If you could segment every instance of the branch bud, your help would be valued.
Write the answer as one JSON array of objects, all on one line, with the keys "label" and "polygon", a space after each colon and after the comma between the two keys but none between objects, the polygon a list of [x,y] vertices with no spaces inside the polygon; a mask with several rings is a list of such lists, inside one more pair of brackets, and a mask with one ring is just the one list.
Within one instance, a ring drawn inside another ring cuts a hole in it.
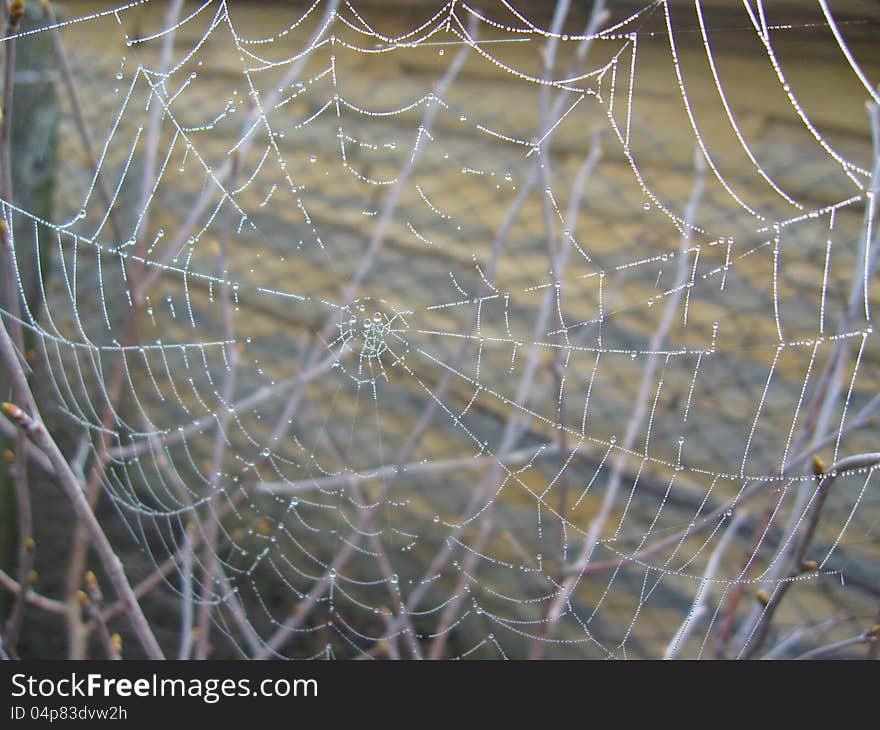
[{"label": "branch bud", "polygon": [[18,426],[23,429],[28,433],[34,433],[40,429],[39,423],[32,418],[19,407],[13,403],[5,402],[0,404],[0,408],[6,417]]},{"label": "branch bud", "polygon": [[20,23],[25,11],[25,4],[24,0],[12,0],[9,5],[8,23],[7,27],[8,31],[7,35],[17,32]]},{"label": "branch bud", "polygon": [[90,570],[85,573],[84,579],[86,587],[90,592],[98,588],[98,581],[96,576],[94,572]]}]

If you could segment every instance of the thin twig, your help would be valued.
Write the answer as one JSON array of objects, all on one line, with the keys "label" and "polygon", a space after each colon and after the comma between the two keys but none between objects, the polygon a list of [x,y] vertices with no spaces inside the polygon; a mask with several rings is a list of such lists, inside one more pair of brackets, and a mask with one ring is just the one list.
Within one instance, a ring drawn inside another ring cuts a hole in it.
[{"label": "thin twig", "polygon": [[[226,432],[231,416],[227,409],[222,412],[214,438],[211,471],[209,479],[207,508],[205,519],[200,521],[204,525],[202,590],[198,609],[197,628],[198,634],[195,646],[195,659],[206,659],[208,654],[213,606],[212,591],[219,568],[219,557],[217,553],[217,542],[220,525],[218,517],[221,497],[219,481],[228,442]],[[225,276],[230,238],[233,230],[235,209],[231,207],[227,212],[220,238],[217,264],[218,274],[222,281],[219,293],[223,331],[226,342],[234,342],[235,333],[230,287]],[[236,376],[239,356],[235,346],[229,346],[230,351],[226,357],[227,367],[223,380],[222,401],[228,403],[232,401],[236,385]],[[241,157],[237,152],[233,155],[230,185],[235,187]]]},{"label": "thin twig", "polygon": [[15,595],[25,593],[25,599],[30,605],[53,614],[63,614],[66,609],[63,603],[54,599],[45,596],[30,589],[23,591],[19,583],[0,568],[0,587],[4,588]]},{"label": "thin twig", "polygon": [[687,641],[707,609],[706,604],[710,594],[715,577],[728,547],[739,530],[746,516],[745,511],[740,511],[735,516],[719,541],[708,562],[691,608],[666,648],[663,659],[674,659]]},{"label": "thin twig", "polygon": [[53,465],[58,483],[72,504],[78,518],[85,526],[106,573],[118,596],[124,603],[133,628],[149,658],[161,659],[163,655],[128,581],[121,563],[83,493],[81,487],[68,462],[43,424],[35,401],[4,323],[0,322],[0,361],[24,398],[22,402],[26,409],[10,404],[4,406],[4,413],[9,417],[47,454]]},{"label": "thin twig", "polygon": [[[18,582],[22,589],[16,596],[5,629],[5,641],[7,650],[14,653],[23,621],[27,594],[30,588],[28,577],[33,567],[33,533],[32,512],[27,472],[27,437],[19,431],[15,438],[15,452],[12,468],[16,513]],[[6,4],[5,58],[2,114],[0,128],[0,199],[11,205],[13,197],[11,136],[13,115],[14,75],[16,60],[16,40],[13,36],[18,32],[24,12],[24,3],[19,1]],[[5,263],[8,311],[12,314],[11,335],[19,354],[25,355],[24,333],[20,320],[21,307],[19,282],[15,278],[16,264],[14,247],[12,241],[12,214],[10,209],[8,222],[0,218],[0,236],[6,259]],[[13,386],[13,398],[22,398],[22,392]]]},{"label": "thin twig", "polygon": [[[863,306],[864,289],[873,275],[880,257],[880,232],[875,223],[876,207],[871,201],[880,195],[880,107],[873,103],[868,110],[872,136],[873,168],[866,195],[869,201],[865,208],[855,267],[846,306],[838,325],[838,332],[848,332]],[[816,393],[808,413],[796,450],[802,445],[810,442],[815,454],[819,442],[834,446],[833,460],[837,457],[847,431],[842,420],[836,429],[832,429],[831,422],[833,411],[838,405],[843,388],[842,371],[849,346],[849,338],[838,338],[817,386]],[[779,580],[785,570],[787,554],[800,526],[800,514],[812,496],[806,483],[798,490],[795,503],[786,527],[786,537],[766,572],[768,585],[772,585]],[[732,634],[737,605],[744,592],[741,587],[731,598],[727,611],[726,625],[721,634],[717,650],[718,655],[724,656]],[[761,620],[762,607],[756,603],[741,624],[736,636],[740,653]],[[747,575],[757,555],[759,544],[754,544],[745,561],[742,576]],[[765,515],[765,524],[756,534],[761,535],[773,514],[774,507],[770,504]],[[787,466],[783,463],[780,472],[786,474]]]},{"label": "thin twig", "polygon": [[[134,292],[135,299],[142,300],[165,270],[167,265],[196,229],[210,205],[216,190],[207,185],[192,207],[189,214],[167,246],[151,264],[151,269]],[[292,64],[278,84],[265,95],[261,104],[256,105],[248,116],[242,127],[242,135],[251,129],[264,113],[264,109],[272,109],[279,100],[284,89],[289,88],[297,79],[311,56],[307,51],[316,46],[335,20],[340,0],[328,0],[325,6],[324,15],[318,23],[317,28],[306,48]],[[226,187],[232,170],[232,161],[227,159],[214,175],[215,184],[222,190]],[[242,140],[239,150],[241,158],[245,159],[256,135],[251,134]]]},{"label": "thin twig", "polygon": [[839,617],[833,617],[813,626],[800,627],[792,632],[764,654],[761,658],[763,660],[773,660],[784,656],[789,649],[811,635],[824,632],[832,628],[840,623]]},{"label": "thin twig", "polygon": [[[117,417],[116,408],[122,395],[126,369],[125,348],[136,340],[138,321],[141,309],[141,300],[135,297],[127,314],[118,357],[106,388],[106,401],[101,418],[101,426],[95,447],[95,454],[85,489],[86,500],[93,512],[98,501],[109,460],[109,442],[111,429]],[[85,568],[89,544],[89,532],[80,520],[74,524],[66,577],[66,599],[68,606],[67,624],[69,643],[69,656],[73,659],[81,658],[84,653],[87,639],[87,626],[83,626],[80,603],[76,597]],[[145,208],[153,187],[161,121],[161,104],[154,98],[146,135],[146,156],[142,189],[142,204]],[[129,278],[131,288],[138,292],[143,275],[144,226],[138,230]],[[170,64],[175,35],[173,30],[163,37],[160,66],[164,71]],[[182,6],[182,0],[171,0],[165,19],[167,28],[175,28]],[[146,223],[146,210],[140,222]]]},{"label": "thin twig", "polygon": [[103,620],[101,614],[101,605],[103,598],[95,574],[90,571],[85,576],[85,591],[81,592],[80,599],[88,613],[96,623],[98,628],[98,635],[108,659],[121,659],[119,637],[114,638],[107,625]]},{"label": "thin twig", "polygon": [[[489,281],[494,275],[504,243],[523,207],[542,178],[542,167],[547,164],[545,152],[549,150],[552,136],[558,125],[552,125],[541,138],[536,149],[541,153],[537,155],[527,181],[507,211],[504,220],[493,241],[486,267],[485,278]],[[465,514],[471,514],[493,489],[505,471],[504,461],[525,429],[529,419],[518,417],[518,409],[514,409],[505,426],[499,447],[492,461],[492,469],[486,474],[465,508]],[[458,369],[470,347],[470,340],[478,326],[478,317],[474,315],[469,333],[444,374],[413,435],[420,439],[434,415],[436,408],[451,380],[453,371]],[[423,578],[407,599],[407,610],[413,612],[426,595],[431,582],[428,578],[437,574],[452,556],[454,541],[447,540],[430,562]],[[529,394],[538,368],[538,348],[532,347],[518,385],[515,402],[522,405]],[[543,332],[553,304],[553,291],[543,298],[536,321],[535,332]],[[566,91],[560,91],[550,113],[546,114],[547,96],[543,96],[545,109],[542,120],[558,117],[568,95]],[[554,15],[553,25],[558,36],[567,13],[569,3],[559,0]],[[461,601],[462,591],[457,589],[457,599],[453,601],[441,617],[440,628],[448,624]],[[545,75],[550,76],[555,58],[556,44],[548,44],[545,57]],[[583,62],[590,43],[589,39],[580,43],[573,70]],[[439,631],[431,652],[439,657],[445,644],[445,633]],[[409,458],[418,441],[411,436],[397,463]],[[551,227],[545,230],[550,256],[555,259],[557,253]],[[605,16],[601,9],[588,20],[588,29],[604,21]],[[490,514],[483,517],[490,522],[488,529],[482,528],[476,539],[481,544],[486,540],[491,529]],[[475,553],[468,552],[462,576],[467,575],[474,564]],[[483,283],[478,296],[483,297],[489,289],[488,283]],[[590,154],[581,172],[590,169]],[[567,256],[569,240],[564,240],[563,251]],[[575,190],[572,197],[579,201],[581,191]],[[558,274],[560,261],[554,263],[554,269]],[[579,175],[585,181],[589,174]],[[459,588],[465,587],[460,577]],[[592,152],[599,153],[597,145]]]},{"label": "thin twig", "polygon": [[[649,355],[623,441],[619,448],[599,511],[590,524],[588,532],[574,565],[575,572],[566,578],[548,610],[548,620],[554,622],[558,620],[591,560],[595,548],[615,503],[628,453],[631,452],[636,436],[646,414],[649,400],[654,386],[654,377],[659,363],[657,355]],[[677,283],[669,297],[660,323],[654,333],[647,349],[651,353],[661,349],[671,327],[685,291],[685,283],[688,271],[686,252],[690,249],[691,230],[704,187],[706,164],[698,149],[694,154],[695,176],[692,191],[686,208],[679,255],[679,267],[677,275]]]},{"label": "thin twig", "polygon": [[815,492],[811,509],[799,542],[793,554],[792,563],[793,567],[786,580],[780,582],[764,607],[754,628],[744,644],[741,654],[744,658],[751,658],[759,652],[769,633],[775,614],[794,582],[806,572],[814,570],[805,560],[812,541],[832,485],[838,476],[853,471],[875,468],[880,462],[880,452],[873,452],[846,457],[837,462],[829,469],[823,472]]},{"label": "thin twig", "polygon": [[[409,179],[420,156],[423,139],[439,109],[439,104],[430,104],[424,115],[413,151],[398,177],[398,182],[388,194],[380,220],[355,274],[349,282],[343,295],[343,302],[350,302],[367,274],[383,244],[386,231],[398,203],[404,182]],[[307,618],[312,609],[329,588],[330,582],[325,576],[306,597],[291,617],[277,628],[258,658],[268,658],[276,654],[294,632]],[[369,513],[363,513],[358,525],[345,545],[331,563],[330,570],[338,571],[353,554],[366,526],[372,518]],[[291,394],[279,418],[271,439],[272,444],[278,443],[286,434],[289,423],[301,400],[303,390],[299,388]],[[437,96],[442,97],[459,73],[467,58],[471,47],[469,43],[462,47],[435,88]],[[310,369],[319,356],[323,343],[335,325],[339,314],[334,313],[327,321],[319,333],[311,350],[304,357],[303,369]],[[416,426],[407,443],[414,444],[413,435],[423,432],[429,421],[423,418]],[[387,493],[394,479],[383,485],[383,494]]]},{"label": "thin twig", "polygon": [[92,136],[81,103],[74,75],[71,70],[61,38],[61,34],[57,22],[57,17],[50,1],[42,0],[43,18],[51,38],[56,59],[63,83],[67,92],[75,125],[88,163],[95,171],[96,186],[104,204],[108,208],[110,225],[113,235],[117,242],[122,242],[122,231],[117,218],[116,210],[112,205],[113,200],[108,189],[103,172],[99,167]]},{"label": "thin twig", "polygon": [[872,644],[876,641],[876,637],[869,632],[864,632],[855,636],[817,648],[808,651],[796,657],[795,660],[808,660],[817,659],[845,648],[868,643]]}]

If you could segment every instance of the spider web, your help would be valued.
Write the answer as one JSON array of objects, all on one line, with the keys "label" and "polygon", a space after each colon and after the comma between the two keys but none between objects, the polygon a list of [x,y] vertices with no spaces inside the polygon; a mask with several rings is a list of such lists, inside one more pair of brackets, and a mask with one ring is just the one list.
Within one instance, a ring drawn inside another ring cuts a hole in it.
[{"label": "spider web", "polygon": [[810,555],[817,569],[791,578],[788,563],[819,492],[812,454],[830,464],[873,447],[868,411],[878,387],[873,329],[877,171],[864,104],[877,104],[876,63],[860,44],[877,18],[833,15],[824,1],[776,11],[750,0],[716,13],[699,2],[577,8],[506,2],[420,4],[394,12],[356,1],[269,6],[213,1],[197,4],[138,2],[98,11],[75,3],[57,25],[81,87],[99,161],[85,165],[67,117],[56,218],[44,221],[4,201],[19,262],[41,245],[51,252],[39,304],[21,318],[38,343],[46,401],[75,446],[73,460],[85,479],[108,446],[100,486],[179,608],[188,656],[193,616],[209,606],[217,650],[251,656],[601,657],[747,655],[763,608],[754,596],[796,579],[792,601],[775,626],[778,643],[845,637],[876,613],[876,494],[871,466],[838,475]]}]

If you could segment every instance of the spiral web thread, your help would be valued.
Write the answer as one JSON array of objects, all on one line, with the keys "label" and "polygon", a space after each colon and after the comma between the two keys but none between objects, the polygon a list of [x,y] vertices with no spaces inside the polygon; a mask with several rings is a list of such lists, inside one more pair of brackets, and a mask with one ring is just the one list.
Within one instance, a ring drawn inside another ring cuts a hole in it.
[{"label": "spiral web thread", "polygon": [[[746,655],[763,607],[754,595],[796,581],[773,635],[795,649],[850,635],[876,612],[876,486],[871,465],[837,476],[810,553],[817,568],[792,577],[789,562],[820,489],[811,454],[830,463],[873,448],[867,410],[878,387],[874,333],[877,169],[868,108],[877,105],[876,62],[858,42],[878,18],[833,15],[824,1],[774,16],[761,0],[745,0],[717,18],[699,2],[535,10],[534,4],[448,2],[396,12],[352,2],[265,6],[214,0],[200,4],[137,2],[111,8],[72,4],[65,20],[19,34],[22,45],[40,33],[58,32],[69,53],[99,154],[96,167],[83,162],[70,116],[64,116],[57,214],[47,221],[4,201],[21,278],[37,245],[50,252],[38,304],[22,314],[46,376],[41,398],[73,445],[73,463],[86,478],[103,432],[110,450],[100,488],[143,552],[142,574],[165,569],[161,590],[178,606],[187,656],[194,616],[209,609],[215,646],[245,656],[621,657]],[[835,86],[853,130],[834,127]],[[122,363],[122,395],[114,400],[110,376]]]}]

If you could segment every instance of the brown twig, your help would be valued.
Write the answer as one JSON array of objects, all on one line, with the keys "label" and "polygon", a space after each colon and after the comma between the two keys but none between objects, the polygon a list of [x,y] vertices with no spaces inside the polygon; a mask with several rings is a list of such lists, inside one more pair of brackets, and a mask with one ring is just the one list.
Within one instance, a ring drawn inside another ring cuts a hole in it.
[{"label": "brown twig", "polygon": [[[574,565],[574,571],[566,578],[548,609],[547,620],[553,623],[558,620],[588,565],[616,500],[625,464],[639,429],[647,412],[648,403],[654,387],[654,378],[659,363],[657,355],[649,355],[622,443],[619,448],[599,511],[590,524],[588,532]],[[670,329],[685,290],[684,284],[688,271],[686,253],[690,248],[691,230],[704,187],[706,164],[698,149],[694,154],[695,176],[690,198],[686,207],[685,220],[679,253],[679,270],[677,276],[677,285],[669,297],[659,325],[653,335],[647,350],[652,353],[660,349]]]},{"label": "brown twig", "polygon": [[8,591],[16,595],[24,593],[26,602],[35,607],[50,613],[57,614],[63,614],[66,609],[63,603],[36,592],[32,589],[27,589],[23,590],[20,584],[1,569],[0,570],[0,585]]},{"label": "brown twig", "polygon": [[[101,418],[101,424],[95,448],[95,454],[85,488],[85,499],[93,511],[96,507],[109,460],[109,446],[111,429],[116,419],[116,409],[122,394],[126,370],[125,347],[135,341],[142,300],[135,296],[126,319],[118,358],[106,388],[106,401]],[[67,570],[66,584],[67,622],[70,659],[81,658],[85,651],[88,626],[83,625],[81,607],[77,597],[86,563],[89,545],[89,531],[80,519],[74,525]],[[147,151],[142,193],[143,200],[147,201],[152,190],[161,119],[159,112],[163,106],[155,99],[146,136]],[[138,292],[143,274],[144,227],[141,227],[136,238],[132,269],[129,278],[131,289]],[[175,34],[171,32],[163,37],[161,69],[169,65]],[[166,14],[166,27],[174,27],[182,6],[182,0],[172,0]]]},{"label": "brown twig", "polygon": [[709,559],[691,608],[666,648],[663,659],[674,659],[689,638],[706,611],[706,604],[711,591],[712,585],[725,553],[730,543],[735,537],[746,515],[744,510],[737,513],[726,529]]},{"label": "brown twig", "polygon": [[[504,462],[527,425],[528,419],[518,417],[516,410],[507,421],[498,451],[492,460],[492,469],[486,474],[465,508],[465,514],[471,514],[497,483],[505,469]],[[494,238],[486,267],[486,280],[494,275],[503,246],[512,227],[526,202],[542,179],[542,166],[547,164],[545,155],[538,154],[528,178],[506,213],[503,222]],[[478,318],[474,316],[467,336],[443,376],[432,400],[426,408],[413,435],[419,438],[430,423],[436,410],[436,403],[440,401],[451,381],[453,371],[458,369],[470,347],[470,341],[478,325]],[[522,404],[529,393],[538,367],[538,348],[532,347],[518,386],[515,402]],[[436,575],[451,558],[454,542],[448,540],[433,558],[424,574],[425,578]],[[549,113],[547,109],[549,95],[543,95],[542,121],[555,118],[560,114],[568,95],[564,90],[559,93]],[[423,579],[407,598],[408,611],[414,611],[424,598],[431,582]],[[542,301],[535,331],[543,331],[553,303],[552,291]],[[554,28],[559,32],[567,14],[568,2],[560,0],[554,13]],[[555,59],[556,43],[547,45],[545,57],[545,74],[549,79]],[[458,599],[453,601],[441,617],[440,626],[448,625],[461,600],[462,592],[457,591]],[[588,30],[604,21],[605,17],[601,3],[596,3],[588,25]],[[550,126],[535,147],[539,153],[549,149],[555,126]],[[431,652],[440,657],[445,644],[445,632],[438,631]],[[589,38],[579,44],[573,71],[585,58],[590,42]],[[551,227],[546,230],[548,252],[555,261],[556,250]],[[491,529],[490,515],[485,515],[490,529],[481,529],[477,538],[481,543],[486,540]],[[473,565],[475,558],[473,552],[468,552],[463,577]],[[409,459],[412,452],[405,448],[399,456],[398,463]],[[481,285],[479,297],[483,297],[489,290],[488,283]],[[419,440],[411,438],[407,445],[413,449]],[[463,589],[464,583],[460,577],[459,588]],[[555,270],[559,271],[559,262],[555,262]],[[579,192],[575,191],[574,198],[579,199]],[[586,162],[583,170],[590,168]],[[598,153],[598,145],[593,151]]]},{"label": "brown twig", "polygon": [[870,642],[867,654],[867,659],[872,660],[877,660],[880,656],[880,610],[878,610],[875,621],[875,625],[872,629],[873,636],[873,640]]},{"label": "brown twig", "polygon": [[120,642],[111,635],[109,628],[102,618],[100,608],[103,598],[98,583],[97,578],[93,572],[89,571],[86,575],[84,580],[85,590],[80,592],[80,601],[86,608],[87,612],[97,624],[98,634],[108,659],[120,659]]},{"label": "brown twig", "polygon": [[872,646],[876,646],[878,639],[878,632],[875,630],[870,630],[849,638],[810,650],[796,657],[795,660],[808,660],[817,659],[845,648],[865,644]]},{"label": "brown twig", "polygon": [[46,453],[53,465],[57,482],[71,503],[78,518],[86,527],[106,573],[118,596],[124,603],[133,628],[149,658],[160,659],[163,655],[128,581],[121,563],[83,493],[80,484],[66,459],[43,424],[34,398],[15,352],[14,346],[4,324],[0,321],[0,361],[12,379],[13,383],[24,396],[23,404],[27,410],[12,404],[4,404],[3,413],[11,420]]},{"label": "brown twig", "polygon": [[873,452],[846,457],[837,462],[829,469],[819,471],[820,479],[813,497],[813,503],[806,523],[791,562],[794,567],[789,573],[787,579],[780,582],[764,607],[752,632],[745,642],[741,655],[746,659],[754,657],[761,649],[769,633],[774,616],[791,587],[798,578],[815,570],[815,564],[806,561],[807,553],[810,547],[831,487],[838,476],[855,470],[872,469],[880,463],[880,452]]},{"label": "brown twig", "polygon": [[67,92],[75,125],[88,163],[95,171],[97,190],[108,210],[111,229],[117,242],[121,242],[122,238],[121,228],[117,219],[116,210],[112,205],[113,200],[108,190],[103,172],[99,167],[92,136],[80,101],[78,89],[65,52],[57,22],[57,18],[50,0],[42,0],[43,17],[51,37],[54,51],[63,83]]},{"label": "brown twig", "polygon": [[[346,303],[353,299],[381,249],[404,185],[409,179],[420,156],[424,132],[429,130],[439,108],[439,104],[430,104],[425,112],[413,150],[386,199],[380,219],[355,273],[349,281],[341,298]],[[293,616],[276,629],[259,658],[270,658],[285,644],[292,634],[306,619],[312,609],[329,588],[330,582],[324,577],[298,606]],[[299,405],[303,394],[302,388],[297,388],[291,395],[282,411],[272,435],[271,444],[277,444],[286,433],[288,425]],[[465,43],[435,87],[435,93],[441,98],[458,75],[466,60],[471,46]],[[353,531],[350,539],[331,564],[330,570],[338,571],[352,555],[364,529],[372,518],[370,514],[363,512],[358,527]],[[301,368],[306,369],[313,367],[322,350],[323,345],[336,323],[338,314],[334,313],[325,323],[315,339],[313,347],[302,358]],[[408,460],[420,437],[429,424],[433,409],[429,407],[415,427],[402,451],[404,455],[401,461]],[[388,492],[395,480],[391,478],[383,487],[383,494]]]},{"label": "brown twig", "polygon": [[[27,578],[33,567],[33,529],[31,504],[27,473],[27,439],[20,431],[16,435],[12,472],[16,509],[16,524],[18,541],[17,554],[18,577],[22,590],[16,595],[5,629],[5,643],[8,651],[15,652],[27,602],[26,598],[30,586]],[[24,3],[20,0],[6,3],[5,58],[2,115],[0,122],[0,197],[9,205],[13,199],[11,144],[16,46],[15,36],[19,29],[24,12]],[[0,218],[0,237],[6,258],[7,305],[11,314],[12,337],[19,354],[25,355],[24,335],[20,319],[21,313],[18,282],[15,277],[16,265],[14,249],[11,240],[12,213],[10,208],[9,222]],[[22,392],[13,386],[13,397],[22,398]]]},{"label": "brown twig", "polygon": [[[843,387],[841,375],[849,343],[848,338],[839,338],[835,343],[819,382],[794,452],[809,443],[814,454],[819,452],[819,443],[834,446],[833,460],[837,458],[842,443],[849,430],[843,422],[829,434],[833,408],[838,406]],[[874,238],[880,240],[880,236],[872,217],[876,216],[876,206],[868,204],[865,208],[855,267],[846,306],[838,325],[838,332],[848,332],[862,307],[864,288],[873,275],[878,260],[877,241],[870,241],[871,230],[875,231]],[[796,504],[786,527],[787,538],[783,541],[779,553],[775,556],[767,577],[770,584],[779,579],[786,565],[786,554],[800,525],[799,514],[811,496],[805,484],[798,492]],[[873,103],[868,110],[871,129],[874,163],[866,195],[880,195],[880,107]],[[731,641],[738,604],[744,594],[741,588],[732,594],[725,611],[726,617],[716,648],[716,655],[724,656]],[[741,623],[737,636],[737,646],[742,651],[761,619],[762,606],[755,604]],[[760,538],[772,518],[774,507],[771,503],[765,514],[765,523],[756,534],[756,542],[747,553],[741,575],[747,575],[757,556]],[[788,473],[794,465],[781,464],[780,474]]]},{"label": "brown twig", "polygon": [[[208,486],[208,498],[206,516],[200,523],[204,525],[202,587],[197,622],[197,637],[195,645],[195,659],[207,659],[211,628],[211,618],[213,607],[212,594],[216,577],[220,569],[217,551],[217,542],[220,525],[218,516],[221,500],[219,481],[227,444],[226,429],[231,418],[228,409],[222,412],[214,438],[211,470]],[[225,219],[220,239],[217,260],[217,267],[222,280],[219,293],[224,338],[228,342],[234,341],[235,335],[230,287],[224,274],[228,257],[228,247],[233,228],[235,209],[231,207]],[[223,380],[222,400],[226,403],[232,402],[235,391],[238,353],[233,344],[226,360],[228,364]],[[230,184],[234,188],[240,164],[240,156],[236,152],[233,156]]]}]

